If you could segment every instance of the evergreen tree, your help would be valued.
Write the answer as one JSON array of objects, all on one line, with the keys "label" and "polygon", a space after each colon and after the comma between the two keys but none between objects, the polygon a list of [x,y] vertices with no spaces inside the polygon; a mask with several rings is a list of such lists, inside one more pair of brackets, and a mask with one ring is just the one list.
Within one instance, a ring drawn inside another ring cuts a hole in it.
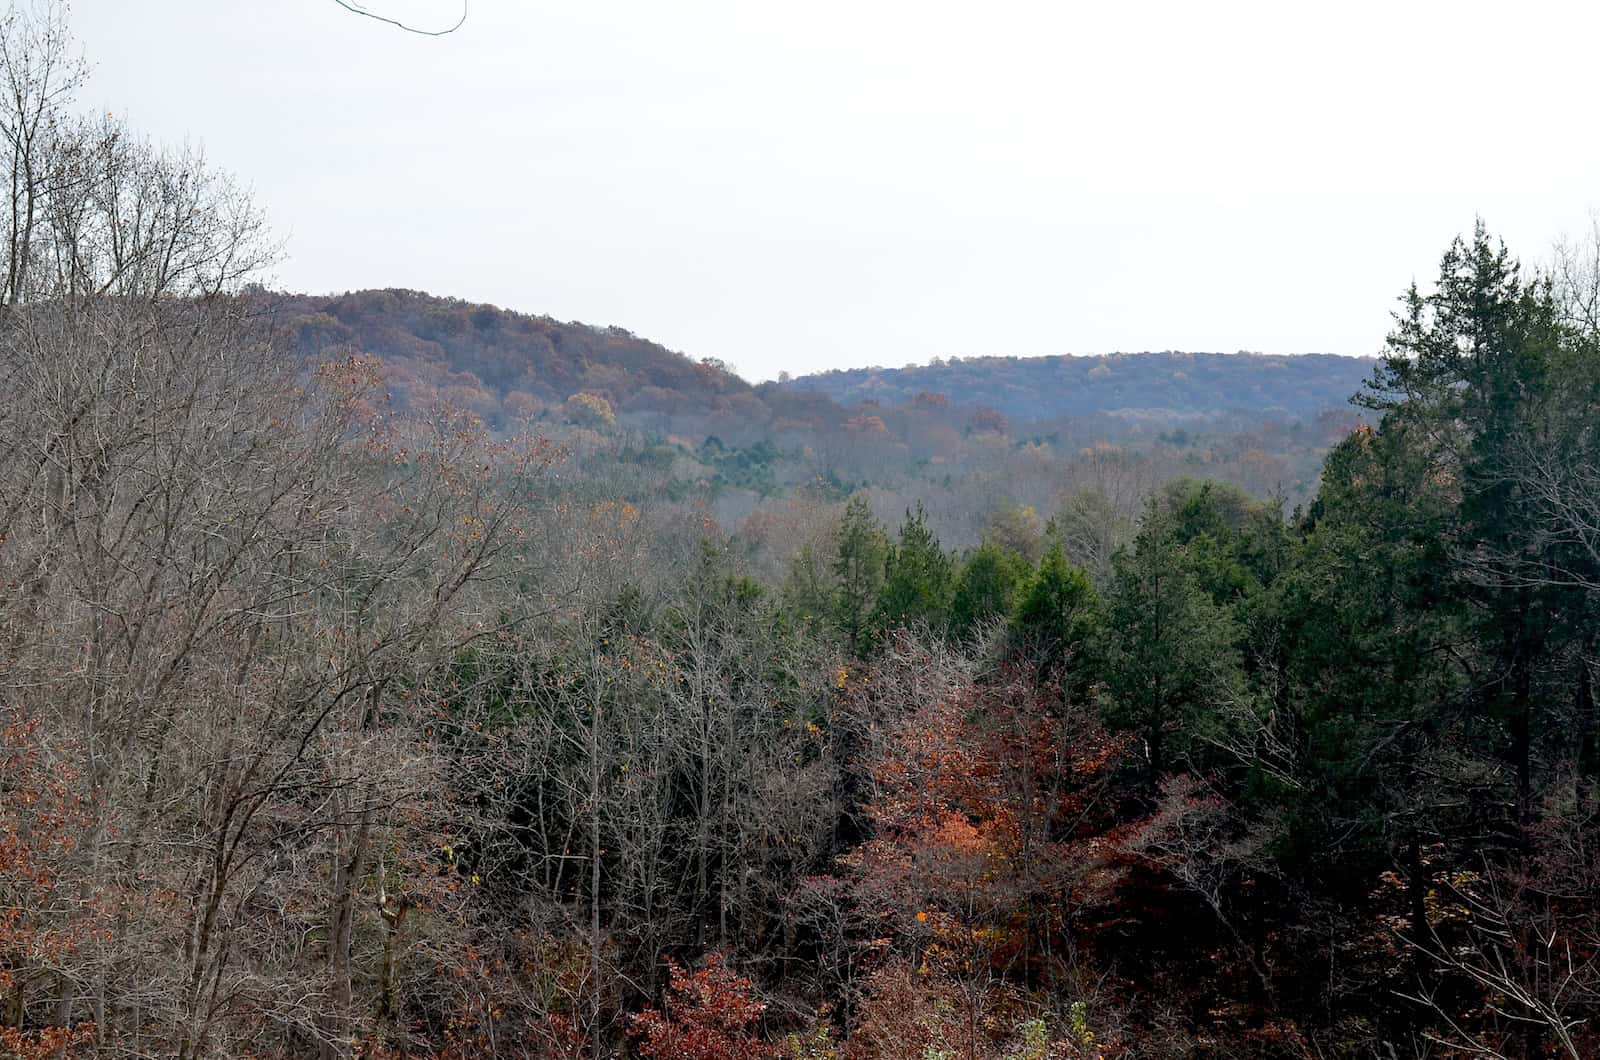
[{"label": "evergreen tree", "polygon": [[1444,748],[1440,735],[1458,724],[1459,705],[1467,687],[1458,660],[1469,616],[1449,588],[1447,531],[1452,519],[1451,487],[1431,473],[1423,448],[1397,426],[1383,430],[1360,429],[1329,454],[1318,498],[1305,522],[1297,563],[1277,583],[1286,637],[1287,682],[1271,706],[1278,730],[1272,744],[1279,761],[1263,761],[1256,793],[1277,808],[1270,814],[1282,824],[1275,850],[1288,870],[1324,887],[1346,881],[1359,888],[1386,868],[1398,868],[1406,886],[1411,936],[1427,938],[1423,906],[1428,882],[1420,868],[1421,851],[1476,817],[1472,762]]},{"label": "evergreen tree", "polygon": [[987,542],[973,551],[964,564],[957,579],[950,606],[950,629],[956,637],[969,638],[982,629],[986,624],[1009,615],[1019,589],[1032,573],[1024,556]]},{"label": "evergreen tree", "polygon": [[1455,510],[1443,534],[1451,555],[1443,577],[1448,592],[1470,607],[1474,617],[1478,678],[1474,705],[1488,741],[1502,745],[1515,776],[1516,816],[1525,829],[1533,812],[1537,744],[1544,738],[1561,738],[1565,721],[1552,711],[1557,702],[1537,694],[1550,666],[1562,668],[1561,635],[1585,601],[1541,576],[1556,561],[1547,517],[1529,499],[1525,464],[1533,439],[1542,432],[1565,347],[1570,346],[1550,282],[1525,276],[1502,244],[1491,240],[1480,221],[1470,241],[1456,240],[1443,257],[1437,289],[1425,296],[1412,286],[1384,356],[1362,401],[1384,413],[1383,433],[1401,433],[1420,450],[1432,476],[1454,488]]},{"label": "evergreen tree", "polygon": [[884,578],[888,544],[885,533],[874,517],[864,495],[857,494],[848,501],[840,526],[838,552],[833,565],[834,580],[833,609],[836,623],[849,649],[863,659],[870,651],[874,640],[872,618]]},{"label": "evergreen tree", "polygon": [[1120,551],[1114,559],[1104,650],[1108,722],[1140,733],[1152,776],[1157,778],[1172,765],[1172,758],[1194,746],[1197,736],[1217,720],[1223,703],[1240,695],[1240,673],[1234,619],[1204,591],[1175,533],[1170,517],[1152,506],[1132,547]]},{"label": "evergreen tree", "polygon": [[1165,493],[1169,511],[1169,525],[1175,541],[1182,547],[1200,584],[1218,605],[1228,608],[1260,590],[1260,580],[1244,559],[1244,530],[1260,518],[1264,507],[1232,484],[1181,480],[1168,486]]},{"label": "evergreen tree", "polygon": [[946,628],[954,579],[952,562],[927,523],[926,511],[919,501],[914,509],[908,510],[896,544],[888,553],[885,579],[878,595],[874,625],[879,630],[919,627],[941,634]]},{"label": "evergreen tree", "polygon": [[1097,628],[1100,602],[1087,572],[1068,563],[1058,542],[1047,551],[1038,569],[1020,592],[1011,618],[1011,633],[1014,644],[1035,666],[1040,677],[1066,677],[1069,687],[1083,688],[1093,676],[1087,666],[1067,674],[1067,669],[1084,655]]}]

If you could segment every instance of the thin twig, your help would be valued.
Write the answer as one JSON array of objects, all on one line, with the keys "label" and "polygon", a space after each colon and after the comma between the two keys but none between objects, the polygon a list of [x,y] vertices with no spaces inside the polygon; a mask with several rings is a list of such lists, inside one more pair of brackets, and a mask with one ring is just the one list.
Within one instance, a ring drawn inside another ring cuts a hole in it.
[{"label": "thin twig", "polygon": [[465,23],[468,13],[467,0],[462,0],[462,8],[460,17],[454,25],[442,30],[424,30],[413,27],[398,20],[371,12],[354,0],[333,0],[336,4],[348,11],[398,28],[404,31],[418,35],[432,37],[440,37],[453,33]]}]

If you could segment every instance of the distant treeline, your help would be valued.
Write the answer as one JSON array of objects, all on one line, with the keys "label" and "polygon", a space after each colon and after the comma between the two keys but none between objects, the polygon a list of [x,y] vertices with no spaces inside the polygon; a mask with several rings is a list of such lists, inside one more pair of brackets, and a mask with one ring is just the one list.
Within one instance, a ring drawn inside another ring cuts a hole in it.
[{"label": "distant treeline", "polygon": [[1310,417],[1326,407],[1341,404],[1372,373],[1373,358],[1323,354],[1290,355],[1191,353],[1168,351],[1081,356],[939,358],[925,366],[837,370],[794,378],[789,386],[814,390],[846,405],[867,401],[896,404],[915,400],[920,395],[943,395],[969,404],[988,406],[1014,419],[1038,419],[1124,410],[1159,410],[1179,414],[1211,414],[1241,410],[1293,419]]},{"label": "distant treeline", "polygon": [[441,393],[491,416],[559,405],[579,392],[603,398],[618,415],[736,412],[748,423],[838,425],[866,405],[962,410],[977,429],[1004,429],[1010,421],[1038,421],[1111,413],[1163,414],[1176,419],[1232,413],[1306,421],[1330,407],[1342,406],[1372,372],[1374,359],[1327,354],[1281,355],[1164,352],[1078,356],[952,358],[917,367],[849,369],[751,385],[712,357],[698,361],[617,327],[597,327],[407,290],[368,290],[334,296],[282,295],[277,316],[308,355],[345,345],[383,358],[401,395]]},{"label": "distant treeline", "polygon": [[584,478],[636,503],[662,488],[673,500],[702,502],[728,528],[797,488],[821,487],[836,499],[866,487],[885,516],[920,498],[948,542],[972,544],[987,517],[1010,504],[1052,511],[1085,486],[1118,496],[1126,515],[1137,511],[1138,496],[1180,477],[1211,477],[1238,484],[1254,495],[1300,502],[1312,496],[1324,454],[1361,420],[1348,401],[1375,362],[1355,358],[1147,354],[1100,358],[976,359],[902,371],[868,370],[751,386],[714,359],[695,360],[617,328],[598,328],[410,291],[382,290],[326,296],[273,295],[269,318],[300,357],[312,364],[357,354],[381,361],[385,388],[400,409],[447,407],[473,414],[491,431],[510,432],[532,423],[583,457]]}]

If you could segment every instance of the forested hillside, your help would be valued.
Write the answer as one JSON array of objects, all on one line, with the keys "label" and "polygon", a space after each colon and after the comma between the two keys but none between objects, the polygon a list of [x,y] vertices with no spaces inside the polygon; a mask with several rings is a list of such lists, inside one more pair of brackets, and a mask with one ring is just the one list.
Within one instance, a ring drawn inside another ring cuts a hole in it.
[{"label": "forested hillside", "polygon": [[[401,409],[425,409],[441,403],[477,417],[491,433],[531,428],[564,442],[591,479],[602,477],[633,504],[663,490],[676,502],[697,500],[728,528],[784,522],[797,497],[817,492],[837,498],[865,489],[884,518],[919,500],[948,541],[975,545],[988,521],[1010,508],[1050,514],[1084,491],[1106,495],[1126,517],[1136,514],[1140,496],[1174,479],[1199,475],[1222,479],[1293,505],[1311,497],[1323,454],[1361,420],[1348,402],[1371,363],[1347,358],[1308,372],[1291,359],[1141,355],[1105,361],[1139,384],[1088,395],[1071,385],[1046,387],[1033,396],[1038,416],[1014,419],[997,409],[929,391],[850,398],[848,406],[800,383],[749,385],[714,360],[696,361],[616,328],[602,329],[407,291],[368,291],[328,297],[277,295],[264,298],[261,316],[307,364],[359,354],[381,362],[386,395]],[[977,373],[997,385],[1021,362],[997,361]],[[1239,400],[1222,401],[1219,378],[1239,387]],[[967,399],[985,387],[968,380],[953,392]],[[1129,396],[1169,402],[1163,407],[1130,407]],[[1195,365],[1234,365],[1206,372]]]},{"label": "forested hillside", "polygon": [[[651,1058],[658,1060],[1100,1060],[1205,1057],[1596,1057],[1600,1038],[1600,244],[1527,268],[1481,227],[1447,247],[1434,282],[1412,290],[1357,399],[1369,419],[1062,420],[1046,435],[930,397],[844,410],[815,394],[796,404],[630,337],[406,293],[287,299],[252,285],[275,245],[258,208],[226,174],[71,108],[82,75],[57,8],[39,7],[2,23],[0,125],[52,130],[0,157],[21,208],[0,215],[0,1057]],[[845,419],[762,434],[801,408]],[[761,406],[749,436],[702,434]],[[682,406],[635,406],[656,388]],[[1293,469],[1302,504],[1277,485]]]},{"label": "forested hillside", "polygon": [[1083,357],[955,358],[920,367],[837,371],[752,387],[715,359],[694,360],[618,328],[564,322],[411,291],[359,291],[331,297],[284,296],[274,313],[308,355],[339,347],[355,347],[386,362],[391,389],[404,399],[428,400],[443,395],[494,422],[560,404],[578,392],[602,397],[621,418],[656,424],[694,415],[727,415],[749,430],[832,429],[844,421],[850,408],[960,406],[970,415],[986,408],[1027,423],[1130,412],[1167,425],[1238,412],[1254,418],[1308,421],[1328,409],[1340,407],[1371,373],[1373,359],[1327,355],[1271,356],[1250,354],[1152,353]]},{"label": "forested hillside", "polygon": [[1339,405],[1372,373],[1372,358],[1320,354],[1282,355],[1168,352],[1092,356],[974,357],[939,359],[925,366],[839,370],[798,377],[788,385],[817,391],[848,405],[870,400],[892,405],[908,402],[925,393],[956,396],[965,403],[990,407],[1014,419],[1036,419],[1132,410],[1179,415],[1208,415],[1236,411],[1256,415],[1308,420],[1327,407]]},{"label": "forested hillside", "polygon": [[[360,350],[383,360],[390,390],[405,403],[425,404],[441,397],[494,423],[535,413],[581,392],[598,396],[619,414],[679,413],[722,414],[768,429],[775,413],[753,387],[711,359],[696,361],[616,327],[602,328],[510,312],[493,307],[411,291],[360,291],[333,297],[285,296],[275,302],[273,321],[291,331],[300,350],[312,357],[337,348]],[[794,404],[827,407],[828,402],[798,400]]]}]

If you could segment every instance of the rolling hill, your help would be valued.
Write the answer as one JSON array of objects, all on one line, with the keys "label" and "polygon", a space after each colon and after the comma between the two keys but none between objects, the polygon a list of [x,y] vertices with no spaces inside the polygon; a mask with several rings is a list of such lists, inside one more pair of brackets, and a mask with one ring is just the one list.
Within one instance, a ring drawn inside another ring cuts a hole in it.
[{"label": "rolling hill", "polygon": [[603,397],[623,422],[668,432],[690,425],[710,433],[747,440],[792,431],[832,430],[846,423],[864,405],[886,407],[937,404],[962,409],[985,406],[1019,422],[1129,412],[1177,419],[1228,413],[1301,422],[1345,403],[1372,371],[1373,359],[1323,354],[1277,355],[1161,352],[1096,356],[966,357],[898,369],[864,368],[805,375],[779,383],[750,384],[713,359],[696,360],[616,327],[597,327],[406,290],[368,290],[328,296],[282,295],[274,315],[304,356],[354,348],[380,357],[388,367],[392,389],[403,401],[442,396],[495,422],[511,416],[538,415],[581,393]]},{"label": "rolling hill", "polygon": [[938,394],[954,401],[991,407],[1014,419],[1034,420],[1132,410],[1190,415],[1241,412],[1300,420],[1344,403],[1372,373],[1374,359],[1326,354],[1282,355],[1168,352],[1090,356],[990,357],[959,358],[897,369],[869,368],[834,371],[798,377],[786,385],[817,391],[847,406],[870,400],[891,406],[912,401],[920,394]]}]

